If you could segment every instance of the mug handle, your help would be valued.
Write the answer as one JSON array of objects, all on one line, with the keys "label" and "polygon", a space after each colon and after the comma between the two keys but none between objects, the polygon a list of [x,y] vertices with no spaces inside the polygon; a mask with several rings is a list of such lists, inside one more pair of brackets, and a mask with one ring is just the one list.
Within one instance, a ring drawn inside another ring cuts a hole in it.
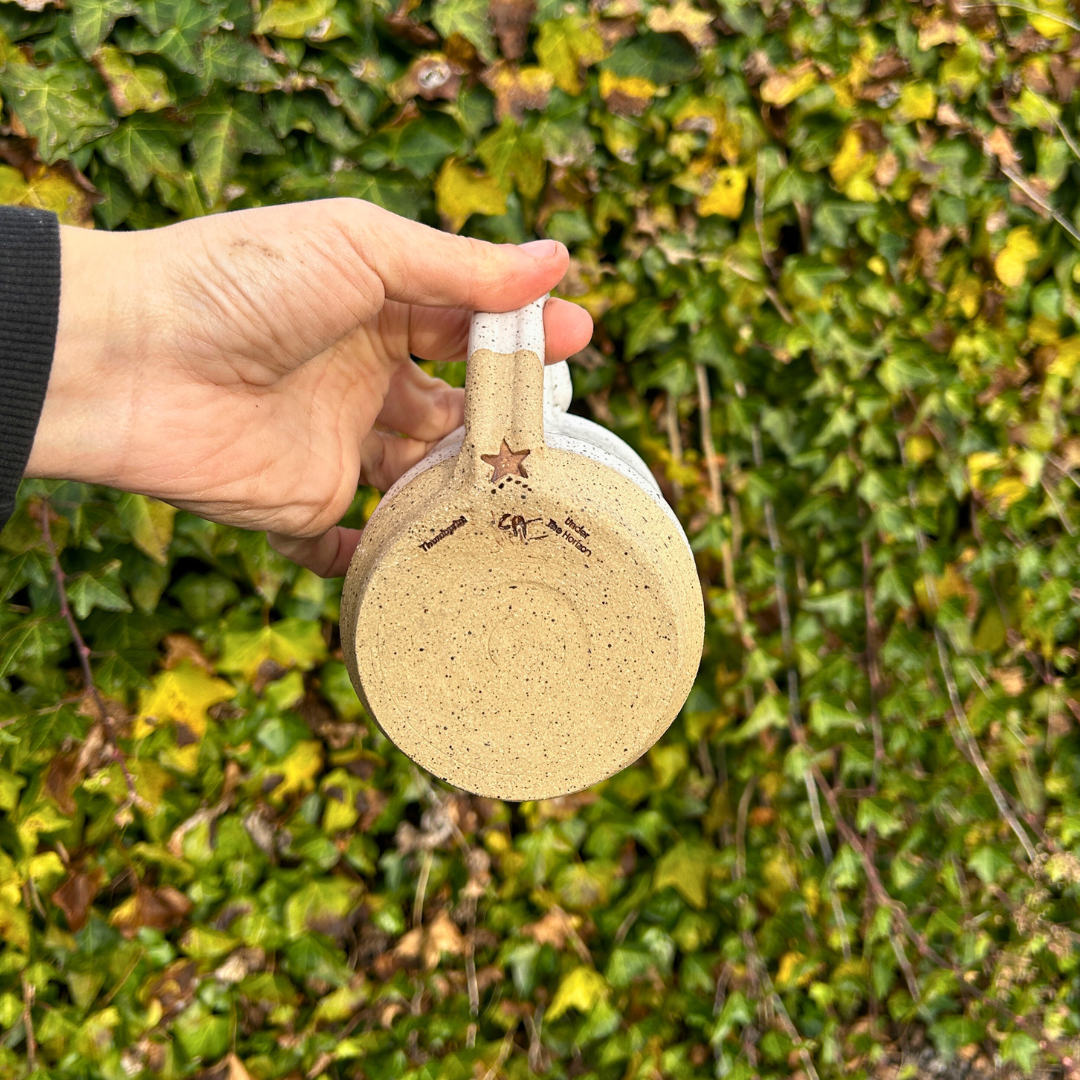
[{"label": "mug handle", "polygon": [[507,313],[474,313],[471,324],[466,373],[464,435],[456,472],[458,480],[486,487],[501,470],[493,459],[503,459],[503,467],[519,470],[518,475],[528,476],[529,462],[538,463],[544,448],[544,364],[545,344],[543,313],[547,295],[524,307]]}]

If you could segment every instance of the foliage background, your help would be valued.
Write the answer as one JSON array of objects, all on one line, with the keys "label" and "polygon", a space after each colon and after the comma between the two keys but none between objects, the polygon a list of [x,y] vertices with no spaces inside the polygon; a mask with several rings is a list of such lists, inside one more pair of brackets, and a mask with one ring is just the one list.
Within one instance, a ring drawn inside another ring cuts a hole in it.
[{"label": "foliage background", "polygon": [[[55,208],[70,223],[141,229],[208,212],[335,194],[367,198],[406,215],[497,240],[558,237],[575,256],[563,290],[597,316],[595,344],[575,359],[578,406],[632,442],[652,464],[694,539],[709,618],[701,675],[681,718],[643,761],[585,795],[515,807],[431,786],[367,721],[345,677],[334,628],[340,587],[283,563],[259,537],[215,526],[139,497],[71,484],[27,483],[0,545],[0,1075],[416,1078],[906,1076],[928,1071],[1076,1074],[1080,773],[1078,680],[1080,395],[1077,103],[1080,24],[1064,3],[741,0],[444,0],[24,0],[0,3],[0,200]],[[96,693],[87,693],[73,627],[85,638]],[[350,516],[362,522],[378,495],[362,490]]]}]

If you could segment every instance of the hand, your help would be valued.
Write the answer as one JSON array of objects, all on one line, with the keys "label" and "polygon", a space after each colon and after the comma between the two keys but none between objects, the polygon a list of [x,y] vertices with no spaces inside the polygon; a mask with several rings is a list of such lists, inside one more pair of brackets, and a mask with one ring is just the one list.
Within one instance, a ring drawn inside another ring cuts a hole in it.
[{"label": "hand", "polygon": [[[464,360],[472,310],[512,311],[555,287],[569,265],[566,249],[553,241],[501,246],[443,233],[356,200],[339,199],[226,213],[153,231],[114,234],[62,229],[62,279],[58,336],[48,394],[25,475],[100,483],[152,496],[218,522],[267,531],[276,549],[325,577],[344,574],[360,533],[337,526],[360,482],[384,490],[463,420],[463,393],[424,373],[410,357],[436,361]],[[548,363],[564,358],[586,345],[593,327],[586,311],[565,301],[550,300],[544,310]]]}]

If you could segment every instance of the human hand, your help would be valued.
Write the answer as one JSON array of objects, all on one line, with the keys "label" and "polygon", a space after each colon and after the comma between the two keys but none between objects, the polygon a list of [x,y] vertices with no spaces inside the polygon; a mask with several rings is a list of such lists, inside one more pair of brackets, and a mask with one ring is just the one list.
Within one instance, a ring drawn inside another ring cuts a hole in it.
[{"label": "human hand", "polygon": [[[357,200],[337,199],[226,213],[147,232],[102,233],[62,229],[62,278],[58,335],[49,389],[25,475],[99,483],[149,495],[218,522],[266,531],[277,550],[326,577],[345,573],[360,532],[338,526],[360,482],[385,490],[463,420],[463,392],[425,374],[410,357],[445,362],[464,359],[472,310],[509,311],[534,300],[558,283],[569,262],[562,244],[496,245],[439,232]],[[593,324],[583,308],[553,299],[544,308],[548,363],[565,358],[588,343]]]}]

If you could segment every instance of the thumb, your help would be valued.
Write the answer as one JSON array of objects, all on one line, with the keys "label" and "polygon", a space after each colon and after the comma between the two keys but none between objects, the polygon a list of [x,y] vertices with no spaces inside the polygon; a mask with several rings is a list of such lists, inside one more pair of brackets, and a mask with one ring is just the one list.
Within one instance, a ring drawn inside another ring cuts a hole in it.
[{"label": "thumb", "polygon": [[362,200],[337,199],[321,204],[358,256],[360,273],[366,265],[381,280],[386,299],[423,306],[461,308],[472,311],[508,311],[529,304],[559,283],[569,264],[567,248],[554,240],[541,240],[518,246],[507,244],[500,245],[443,232],[398,216]]}]

